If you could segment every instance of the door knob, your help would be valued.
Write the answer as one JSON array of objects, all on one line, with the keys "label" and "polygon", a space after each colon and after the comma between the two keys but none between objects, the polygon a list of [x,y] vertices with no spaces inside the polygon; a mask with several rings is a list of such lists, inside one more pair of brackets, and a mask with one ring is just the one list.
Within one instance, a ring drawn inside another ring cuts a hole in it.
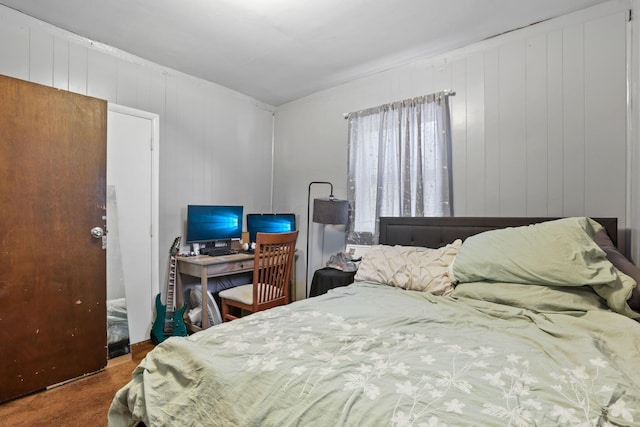
[{"label": "door knob", "polygon": [[101,227],[98,226],[91,229],[90,232],[92,236],[93,237],[97,239],[103,237],[104,235],[104,231],[102,227]]}]

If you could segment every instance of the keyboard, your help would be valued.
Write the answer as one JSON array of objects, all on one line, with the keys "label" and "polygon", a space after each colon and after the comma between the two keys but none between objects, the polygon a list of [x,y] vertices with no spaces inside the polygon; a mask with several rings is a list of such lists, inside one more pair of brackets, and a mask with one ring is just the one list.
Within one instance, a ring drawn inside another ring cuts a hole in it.
[{"label": "keyboard", "polygon": [[238,251],[227,248],[209,248],[207,249],[201,249],[201,251],[200,251],[202,255],[215,256],[220,256],[236,254],[238,253]]}]

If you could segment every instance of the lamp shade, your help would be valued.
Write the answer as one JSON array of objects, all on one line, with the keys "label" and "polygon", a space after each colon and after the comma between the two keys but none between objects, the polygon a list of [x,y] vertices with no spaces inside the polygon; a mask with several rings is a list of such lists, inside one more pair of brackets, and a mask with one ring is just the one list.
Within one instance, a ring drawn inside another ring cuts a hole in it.
[{"label": "lamp shade", "polygon": [[333,198],[321,198],[317,199],[314,199],[313,210],[313,222],[325,224],[348,224],[349,204],[347,200],[340,200]]}]

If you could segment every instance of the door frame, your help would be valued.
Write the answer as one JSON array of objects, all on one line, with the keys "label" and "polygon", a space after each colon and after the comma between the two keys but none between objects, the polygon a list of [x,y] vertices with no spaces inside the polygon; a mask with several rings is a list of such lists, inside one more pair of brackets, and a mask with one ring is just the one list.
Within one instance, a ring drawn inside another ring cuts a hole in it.
[{"label": "door frame", "polygon": [[[151,136],[151,202],[151,274],[150,292],[151,298],[147,301],[135,301],[127,297],[126,301],[130,334],[133,332],[129,342],[133,344],[148,340],[150,331],[154,316],[153,305],[153,297],[159,293],[159,171],[159,115],[141,110],[112,103],[108,103],[108,112],[112,112],[150,120],[152,129]],[[136,324],[132,327],[132,317],[130,313],[138,313],[135,319],[140,325]],[[146,332],[142,336],[138,336],[136,332],[142,329]],[[125,282],[125,294],[127,285]],[[107,148],[109,141],[107,139]]]}]

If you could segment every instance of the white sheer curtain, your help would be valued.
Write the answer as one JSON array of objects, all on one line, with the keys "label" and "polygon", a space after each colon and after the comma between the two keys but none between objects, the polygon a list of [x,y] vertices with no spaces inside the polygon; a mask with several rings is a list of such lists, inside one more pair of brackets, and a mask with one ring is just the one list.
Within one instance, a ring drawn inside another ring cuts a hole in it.
[{"label": "white sheer curtain", "polygon": [[348,242],[360,244],[376,244],[378,240],[378,217],[383,216],[451,216],[450,125],[448,109],[448,95],[444,92],[388,104],[349,114],[349,141],[348,196],[351,207]]}]

